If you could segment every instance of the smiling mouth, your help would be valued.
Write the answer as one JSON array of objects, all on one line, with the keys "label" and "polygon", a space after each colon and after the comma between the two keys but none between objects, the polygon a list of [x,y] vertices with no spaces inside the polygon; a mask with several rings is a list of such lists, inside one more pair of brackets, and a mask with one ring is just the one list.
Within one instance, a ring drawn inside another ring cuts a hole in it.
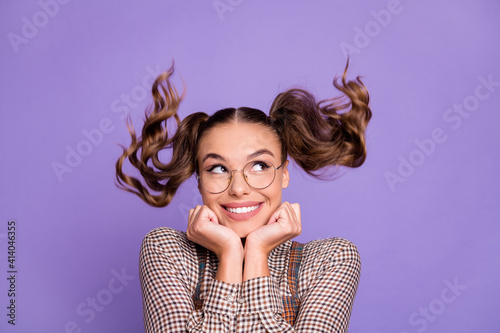
[{"label": "smiling mouth", "polygon": [[261,204],[256,205],[247,207],[242,207],[234,208],[224,207],[224,209],[230,212],[235,214],[239,214],[248,213],[253,211],[259,208]]}]

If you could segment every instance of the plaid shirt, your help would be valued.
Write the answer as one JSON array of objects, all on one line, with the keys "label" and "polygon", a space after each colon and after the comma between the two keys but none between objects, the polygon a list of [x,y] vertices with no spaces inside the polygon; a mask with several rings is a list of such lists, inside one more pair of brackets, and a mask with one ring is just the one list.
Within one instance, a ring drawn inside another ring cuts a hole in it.
[{"label": "plaid shirt", "polygon": [[143,297],[143,307],[146,332],[162,333],[181,332],[305,332],[309,333],[320,332],[347,332],[351,310],[358,284],[360,272],[360,261],[359,254],[353,243],[340,238],[334,238],[312,241],[305,244],[299,273],[298,292],[301,305],[293,328],[282,318],[283,308],[282,295],[290,295],[287,276],[288,261],[292,242],[288,241],[273,249],[268,258],[270,276],[259,277],[248,280],[240,284],[232,284],[214,279],[219,264],[216,255],[208,250],[204,279],[201,286],[202,309],[196,310],[192,298],[199,277],[199,266],[195,244],[188,240],[184,232],[165,227],[150,231],[143,240],[140,257],[140,274]]}]

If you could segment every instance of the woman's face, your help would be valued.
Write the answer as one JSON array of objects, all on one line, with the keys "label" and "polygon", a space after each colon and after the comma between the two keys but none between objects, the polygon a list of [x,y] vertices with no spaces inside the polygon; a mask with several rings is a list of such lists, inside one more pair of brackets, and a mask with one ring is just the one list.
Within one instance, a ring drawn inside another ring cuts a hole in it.
[{"label": "woman's face", "polygon": [[[217,173],[228,173],[232,170],[242,170],[248,163],[261,161],[270,162],[276,167],[281,166],[281,145],[275,134],[268,128],[261,125],[244,123],[218,125],[203,136],[199,144],[197,155],[200,172],[208,168]],[[275,210],[282,204],[282,189],[287,187],[289,181],[288,160],[276,172],[276,176],[271,185],[263,189],[256,189],[248,185],[240,171],[233,172],[233,178],[228,188],[223,192],[216,194],[208,192],[199,184],[199,189],[204,203],[217,215],[219,223],[230,228],[243,238],[257,228],[266,224]],[[247,207],[237,211],[237,207]]]}]

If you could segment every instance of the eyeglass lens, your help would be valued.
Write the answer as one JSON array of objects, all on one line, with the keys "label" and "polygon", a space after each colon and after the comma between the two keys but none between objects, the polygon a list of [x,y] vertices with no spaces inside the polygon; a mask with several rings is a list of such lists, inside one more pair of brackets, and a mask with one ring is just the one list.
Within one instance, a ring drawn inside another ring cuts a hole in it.
[{"label": "eyeglass lens", "polygon": [[[276,169],[271,162],[263,161],[249,162],[244,168],[243,173],[245,176],[245,180],[249,186],[258,189],[262,189],[267,187],[274,181]],[[213,193],[218,193],[223,191],[228,188],[230,183],[233,173],[241,170],[234,170],[230,171],[221,165],[216,165],[207,168],[202,171],[200,177],[200,181],[203,187],[206,190]]]}]

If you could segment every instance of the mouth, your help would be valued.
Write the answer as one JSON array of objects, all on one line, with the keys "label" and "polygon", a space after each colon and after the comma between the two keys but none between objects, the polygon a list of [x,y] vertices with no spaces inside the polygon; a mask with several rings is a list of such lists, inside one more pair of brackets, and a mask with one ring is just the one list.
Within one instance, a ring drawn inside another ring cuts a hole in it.
[{"label": "mouth", "polygon": [[238,208],[223,207],[229,212],[238,214],[247,213],[255,210],[259,208],[260,206],[260,204],[258,204],[258,205],[246,207],[236,207]]},{"label": "mouth", "polygon": [[253,202],[237,204],[220,205],[224,208],[224,211],[228,217],[234,220],[245,220],[250,218],[256,215],[260,211],[263,206],[263,203]]}]

